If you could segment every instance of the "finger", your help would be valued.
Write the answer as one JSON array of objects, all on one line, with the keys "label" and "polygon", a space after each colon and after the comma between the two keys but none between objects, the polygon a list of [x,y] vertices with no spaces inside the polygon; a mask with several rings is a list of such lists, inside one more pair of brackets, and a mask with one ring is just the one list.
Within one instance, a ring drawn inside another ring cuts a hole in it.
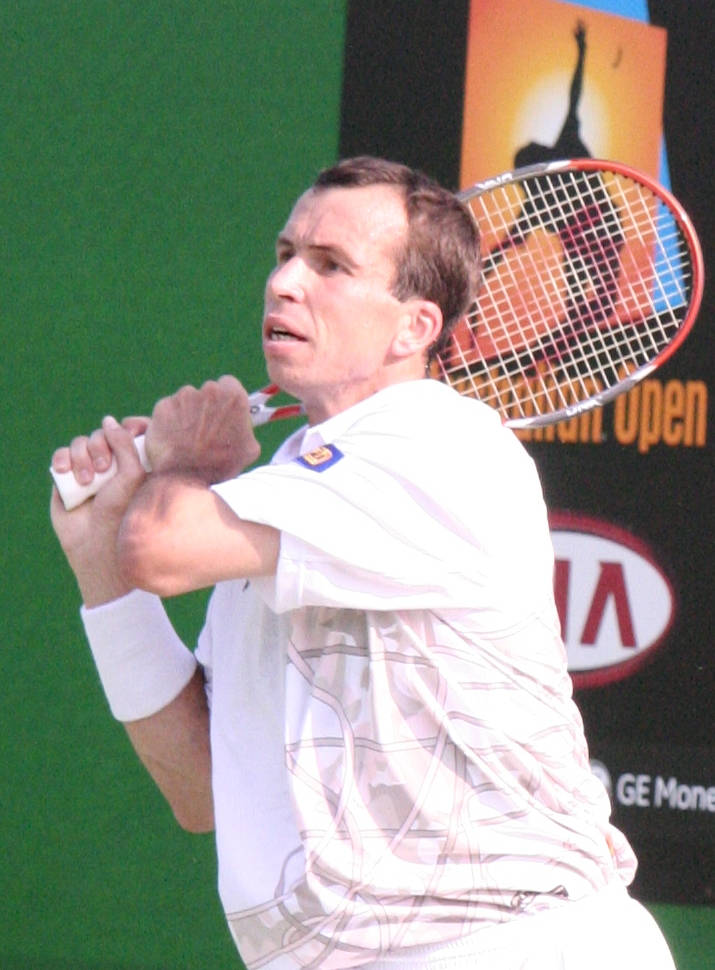
[{"label": "finger", "polygon": [[215,382],[224,389],[238,391],[244,391],[243,385],[241,383],[234,375],[223,375]]},{"label": "finger", "polygon": [[59,448],[53,453],[51,461],[51,466],[57,473],[65,473],[71,471],[71,460],[69,447],[64,446]]},{"label": "finger", "polygon": [[69,447],[70,465],[76,480],[79,484],[86,485],[90,483],[94,476],[94,466],[88,450],[88,436],[78,436],[72,440]]},{"label": "finger", "polygon": [[112,454],[105,435],[103,431],[98,429],[90,435],[87,446],[87,450],[95,472],[102,473],[108,469],[112,460]]},{"label": "finger", "polygon": [[217,383],[222,393],[228,395],[228,399],[233,406],[239,405],[241,412],[248,414],[251,406],[248,392],[240,381],[232,375],[224,375],[219,378]]},{"label": "finger", "polygon": [[240,401],[243,408],[248,409],[250,406],[249,393],[240,381],[232,375],[225,375],[218,379],[220,384],[223,388],[231,391],[236,400]]},{"label": "finger", "polygon": [[109,445],[116,460],[118,469],[122,471],[132,470],[137,471],[142,469],[134,442],[134,436],[125,428],[120,425],[112,415],[104,417],[102,424],[102,431]]},{"label": "finger", "polygon": [[152,420],[163,419],[184,411],[190,413],[194,410],[199,392],[196,388],[191,385],[184,385],[173,394],[162,398],[157,401],[152,412]]}]

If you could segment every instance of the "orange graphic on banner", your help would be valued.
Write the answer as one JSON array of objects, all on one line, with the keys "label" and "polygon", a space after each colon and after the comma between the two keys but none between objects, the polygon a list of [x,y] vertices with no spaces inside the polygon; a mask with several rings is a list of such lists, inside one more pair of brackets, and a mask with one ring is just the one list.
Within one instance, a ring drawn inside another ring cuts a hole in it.
[{"label": "orange graphic on banner", "polygon": [[477,300],[476,327],[464,320],[455,331],[455,353],[458,358],[490,361],[535,344],[562,324],[573,305],[574,289],[580,306],[603,307],[603,313],[591,315],[590,327],[605,330],[617,323],[641,318],[655,296],[644,287],[643,280],[653,280],[656,247],[654,202],[646,189],[613,172],[593,175],[591,184],[584,174],[573,188],[579,192],[570,202],[568,185],[564,184],[558,209],[544,216],[528,196],[522,183],[507,184],[499,194],[491,193],[475,197],[469,202],[482,231],[484,281]]},{"label": "orange graphic on banner", "polygon": [[462,187],[530,162],[581,155],[617,160],[657,177],[660,160],[666,41],[664,29],[626,18],[555,0],[499,0],[472,0],[469,19],[461,165]]}]

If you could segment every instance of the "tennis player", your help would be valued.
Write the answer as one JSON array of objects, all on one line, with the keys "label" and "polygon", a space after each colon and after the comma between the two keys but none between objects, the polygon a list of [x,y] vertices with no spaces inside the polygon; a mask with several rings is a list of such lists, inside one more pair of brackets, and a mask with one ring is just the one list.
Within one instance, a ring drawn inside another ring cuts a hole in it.
[{"label": "tennis player", "polygon": [[[277,240],[276,265],[266,284],[263,342],[269,377],[305,404],[307,424],[288,438],[268,465],[244,471],[258,456],[244,388],[229,376],[159,401],[150,419],[105,420],[101,429],[54,454],[54,467],[87,482],[115,456],[119,472],[91,501],[68,513],[53,494],[52,522],[80,586],[84,624],[109,704],[184,828],[216,831],[220,894],[232,934],[248,968],[519,970],[673,968],[667,946],[652,918],[627,892],[636,861],[623,835],[610,825],[607,793],[589,770],[587,747],[571,689],[552,591],[553,554],[537,471],[520,444],[492,410],[425,376],[428,360],[473,300],[478,283],[478,237],[471,215],[453,195],[405,166],[361,157],[327,169],[297,202]],[[215,586],[195,654],[180,643],[163,610],[160,597]],[[142,431],[153,473],[145,475],[131,442]]]}]

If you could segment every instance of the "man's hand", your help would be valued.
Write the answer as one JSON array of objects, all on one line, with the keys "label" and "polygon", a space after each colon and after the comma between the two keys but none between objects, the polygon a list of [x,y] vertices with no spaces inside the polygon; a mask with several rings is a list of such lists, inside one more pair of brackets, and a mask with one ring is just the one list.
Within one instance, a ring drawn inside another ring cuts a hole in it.
[{"label": "man's hand", "polygon": [[[110,418],[92,435],[75,439],[69,447],[57,450],[52,461],[56,471],[73,471],[80,483],[108,466],[113,455],[117,463],[117,476],[107,481],[92,499],[68,513],[54,489],[51,512],[54,528],[78,581],[86,606],[94,606],[123,595],[135,586],[164,595],[172,595],[238,576],[265,575],[276,568],[280,534],[266,526],[241,522],[207,486],[233,477],[258,458],[261,450],[253,432],[248,395],[236,378],[225,376],[196,388],[187,386],[157,403],[151,418],[128,418],[121,426]],[[140,462],[131,436],[143,432],[152,473],[147,476]]]},{"label": "man's hand", "polygon": [[231,479],[259,457],[260,447],[254,435],[247,392],[235,377],[223,376],[216,381],[208,381],[199,388],[187,386],[156,404],[146,436],[146,452],[153,471],[159,473],[178,472],[199,480],[208,485]]},{"label": "man's hand", "polygon": [[121,575],[116,558],[116,546],[118,530],[129,502],[145,476],[133,443],[133,437],[143,432],[148,424],[147,418],[128,418],[120,425],[112,418],[106,418],[102,427],[90,435],[75,438],[69,446],[56,450],[52,460],[53,469],[60,472],[72,471],[79,482],[88,483],[95,473],[107,470],[113,455],[117,463],[117,475],[105,484],[94,498],[68,513],[55,488],[52,494],[50,519],[70,565],[76,577],[86,606],[93,606],[121,596],[130,588]]}]

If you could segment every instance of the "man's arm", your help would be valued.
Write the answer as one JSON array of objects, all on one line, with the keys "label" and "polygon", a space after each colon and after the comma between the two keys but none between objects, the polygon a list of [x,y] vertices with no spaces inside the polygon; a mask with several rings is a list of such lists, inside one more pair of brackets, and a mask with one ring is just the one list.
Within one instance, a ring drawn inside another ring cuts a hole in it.
[{"label": "man's arm", "polygon": [[[147,419],[129,419],[123,429],[110,419],[89,438],[76,439],[70,447],[58,450],[52,461],[56,469],[90,477],[116,457],[118,473],[92,500],[68,513],[54,490],[51,509],[52,523],[75,576],[87,610],[107,604],[121,612],[123,598],[137,585],[136,578],[145,577],[145,588],[169,589],[164,566],[166,556],[183,565],[172,567],[172,576],[179,575],[170,592],[197,587],[213,580],[205,557],[210,557],[213,542],[229,544],[232,535],[242,551],[237,561],[251,569],[268,570],[278,546],[277,536],[270,536],[267,547],[260,542],[262,528],[245,522],[244,528],[201,479],[219,477],[230,467],[234,475],[257,457],[257,445],[250,429],[245,393],[234,379],[224,379],[198,391],[188,388],[159,405],[152,460],[157,465],[181,467],[183,472],[157,472],[157,486],[142,488],[146,477],[136,455],[131,435],[147,430]],[[197,832],[213,828],[208,714],[201,668],[197,668],[173,698],[145,716],[121,717],[133,747],[170,804],[180,825]],[[192,429],[204,441],[204,455],[191,450]],[[114,656],[121,670],[123,643],[118,636]],[[157,529],[151,529],[146,507],[158,514]],[[203,518],[212,507],[212,525],[204,534]],[[142,532],[147,556],[138,554],[137,538]],[[147,654],[152,653],[152,633],[147,629]],[[205,535],[200,548],[192,543],[196,536]],[[183,657],[181,667],[190,671],[190,661]],[[175,483],[192,482],[187,492]],[[177,529],[173,534],[165,527],[170,520]],[[168,484],[172,501],[162,497]],[[130,682],[134,674],[133,666],[127,672]],[[185,497],[175,504],[178,493]],[[203,461],[203,473],[196,474]],[[141,665],[143,649],[136,663]],[[116,644],[109,643],[110,655]]]},{"label": "man's arm", "polygon": [[[146,436],[146,451],[153,470],[132,493],[118,533],[117,556],[122,575],[128,584],[166,597],[210,586],[222,580],[270,574],[276,570],[280,540],[279,532],[271,527],[239,519],[211,489],[212,484],[232,478],[258,457],[260,450],[253,431],[247,394],[234,378],[222,378],[198,388],[187,387],[157,403]],[[109,445],[116,450],[126,446],[126,433],[118,427],[106,435]]]},{"label": "man's arm", "polygon": [[[211,769],[207,704],[204,690],[202,669],[197,665],[193,676],[175,698],[150,716],[122,723],[138,756],[169,803],[179,824],[191,832],[210,831],[213,827],[213,807],[211,791]],[[53,493],[51,513],[53,524],[76,578],[85,608],[91,611],[107,604],[118,602],[131,591],[131,586],[122,575],[116,553],[116,535],[121,519],[121,508],[130,488],[124,477],[122,497],[116,505],[109,502],[107,494],[69,513],[65,511],[57,492]],[[144,473],[139,469],[132,469],[133,447],[130,442],[130,450],[119,456],[126,476],[135,475],[137,482]],[[64,471],[72,467],[69,453],[62,453],[57,459]],[[118,641],[115,647],[120,653],[124,645]]]},{"label": "man's arm", "polygon": [[194,676],[176,698],[152,716],[124,723],[127,734],[138,756],[171,807],[177,821],[185,830],[196,833],[212,831],[214,827],[213,806],[211,783],[211,757],[209,739],[209,722],[202,667],[198,666]]},{"label": "man's arm", "polygon": [[136,492],[123,519],[118,535],[117,556],[123,577],[128,584],[164,596],[172,596],[213,585],[222,580],[273,574],[276,569],[280,544],[280,533],[272,527],[240,519],[202,480],[179,472],[158,472],[149,476]]}]

